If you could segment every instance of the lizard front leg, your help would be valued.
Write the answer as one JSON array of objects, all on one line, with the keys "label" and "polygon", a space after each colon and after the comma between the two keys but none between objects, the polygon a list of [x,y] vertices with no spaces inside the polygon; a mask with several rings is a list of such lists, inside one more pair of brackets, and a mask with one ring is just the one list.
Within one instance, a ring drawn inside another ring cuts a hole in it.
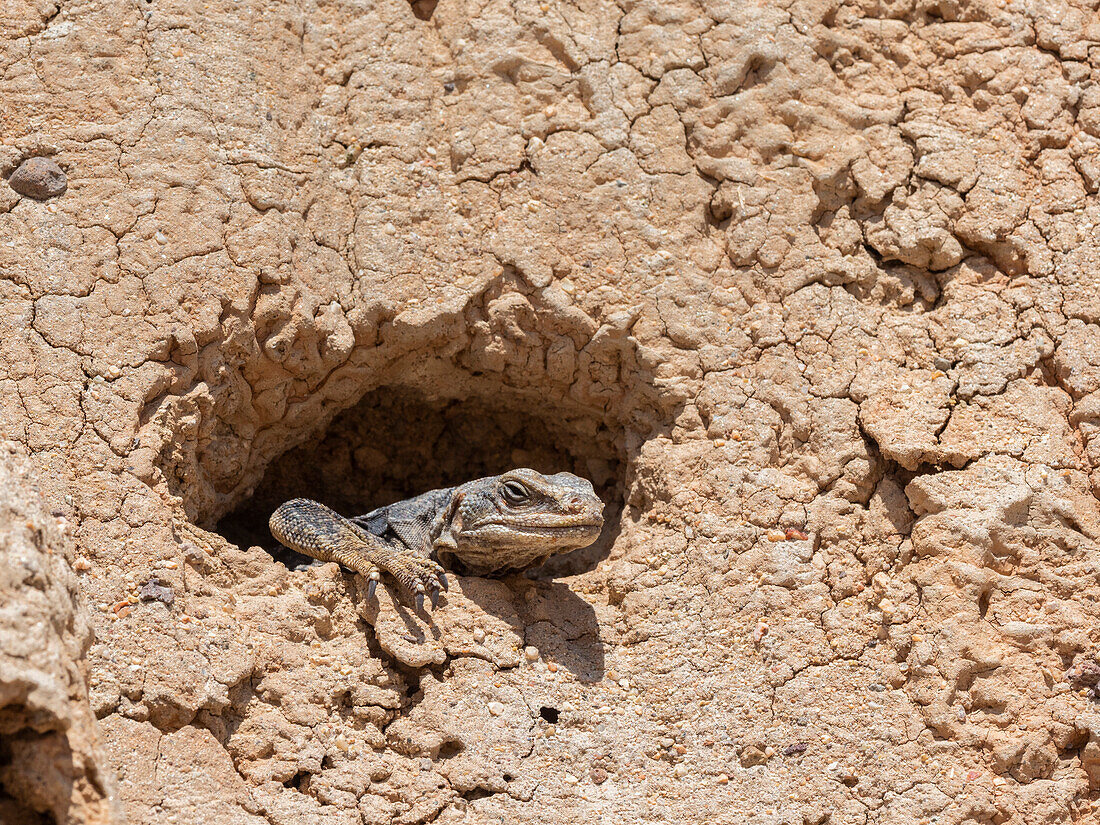
[{"label": "lizard front leg", "polygon": [[364,530],[323,504],[307,499],[294,499],[283,504],[270,516],[269,525],[272,535],[289,548],[321,561],[334,561],[369,578],[368,598],[373,597],[382,570],[390,573],[402,586],[415,595],[418,610],[422,610],[425,592],[431,590],[433,606],[437,601],[439,589],[448,587],[442,567],[429,559],[421,557],[403,545],[388,542]]}]

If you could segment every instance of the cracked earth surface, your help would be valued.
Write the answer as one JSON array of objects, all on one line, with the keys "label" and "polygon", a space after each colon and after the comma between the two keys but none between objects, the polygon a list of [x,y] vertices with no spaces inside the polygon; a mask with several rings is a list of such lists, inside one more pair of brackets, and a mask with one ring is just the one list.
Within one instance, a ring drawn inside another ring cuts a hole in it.
[{"label": "cracked earth surface", "polygon": [[[67,173],[68,191],[41,203],[0,184],[0,541],[0,820],[37,823],[217,823],[748,822],[774,825],[1093,822],[1100,813],[1100,722],[1091,679],[1100,620],[1100,30],[1095,2],[796,0],[787,2],[425,1],[13,0],[0,7],[0,177],[31,155],[50,157]],[[430,624],[332,565],[297,568],[254,525],[283,493],[310,490],[351,511],[519,463],[592,477],[613,515],[601,542],[524,577],[459,579]]]}]

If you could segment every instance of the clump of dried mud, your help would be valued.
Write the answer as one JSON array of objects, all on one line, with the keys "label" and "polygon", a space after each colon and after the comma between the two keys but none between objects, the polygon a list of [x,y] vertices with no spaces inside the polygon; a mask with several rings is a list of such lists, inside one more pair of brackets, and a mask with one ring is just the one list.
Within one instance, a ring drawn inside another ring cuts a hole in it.
[{"label": "clump of dried mud", "polygon": [[[1093,5],[1064,2],[505,2],[329,3],[16,0],[0,11],[0,427],[8,441],[0,468],[0,818],[41,823],[403,823],[712,821],[724,824],[1094,822],[1100,785],[1100,722],[1091,679],[1100,637],[1100,203],[1100,30]],[[519,463],[591,476],[614,514],[599,544],[527,576],[459,580],[429,625],[387,595],[373,605],[354,576],[268,552],[262,514],[282,494],[309,491],[353,510]],[[31,156],[56,163],[68,190],[45,201],[22,195],[6,181]]]}]

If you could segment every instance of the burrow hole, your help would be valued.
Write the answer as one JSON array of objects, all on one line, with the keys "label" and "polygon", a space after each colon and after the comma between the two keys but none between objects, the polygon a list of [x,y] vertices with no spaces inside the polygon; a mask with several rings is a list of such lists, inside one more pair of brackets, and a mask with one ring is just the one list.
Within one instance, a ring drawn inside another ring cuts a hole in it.
[{"label": "burrow hole", "polygon": [[533,394],[505,388],[463,398],[432,398],[414,387],[388,386],[371,391],[354,406],[344,411],[323,431],[273,461],[250,498],[218,522],[217,532],[238,546],[261,546],[290,568],[312,561],[277,544],[266,527],[271,511],[292,497],[317,499],[345,515],[354,515],[434,489],[451,486],[518,467],[529,467],[544,473],[568,471],[590,479],[605,504],[605,530],[594,546],[552,559],[532,577],[571,575],[593,567],[608,552],[616,534],[624,498],[625,449],[623,429],[599,414]]}]

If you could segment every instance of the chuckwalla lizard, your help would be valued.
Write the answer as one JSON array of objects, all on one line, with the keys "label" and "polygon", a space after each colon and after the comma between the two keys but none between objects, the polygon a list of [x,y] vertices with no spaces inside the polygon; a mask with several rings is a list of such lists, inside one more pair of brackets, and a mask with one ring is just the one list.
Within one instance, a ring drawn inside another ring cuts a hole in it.
[{"label": "chuckwalla lizard", "polygon": [[389,573],[415,597],[418,611],[422,609],[425,592],[430,592],[432,606],[438,603],[439,590],[449,588],[443,565],[473,575],[488,575],[540,564],[552,555],[588,546],[597,538],[603,525],[603,505],[589,481],[569,473],[546,475],[522,467],[499,475],[474,480],[456,487],[434,490],[349,519],[313,499],[293,499],[279,506],[268,520],[272,535],[289,548],[322,561],[334,561],[369,578],[368,598],[373,598],[383,570]]}]

